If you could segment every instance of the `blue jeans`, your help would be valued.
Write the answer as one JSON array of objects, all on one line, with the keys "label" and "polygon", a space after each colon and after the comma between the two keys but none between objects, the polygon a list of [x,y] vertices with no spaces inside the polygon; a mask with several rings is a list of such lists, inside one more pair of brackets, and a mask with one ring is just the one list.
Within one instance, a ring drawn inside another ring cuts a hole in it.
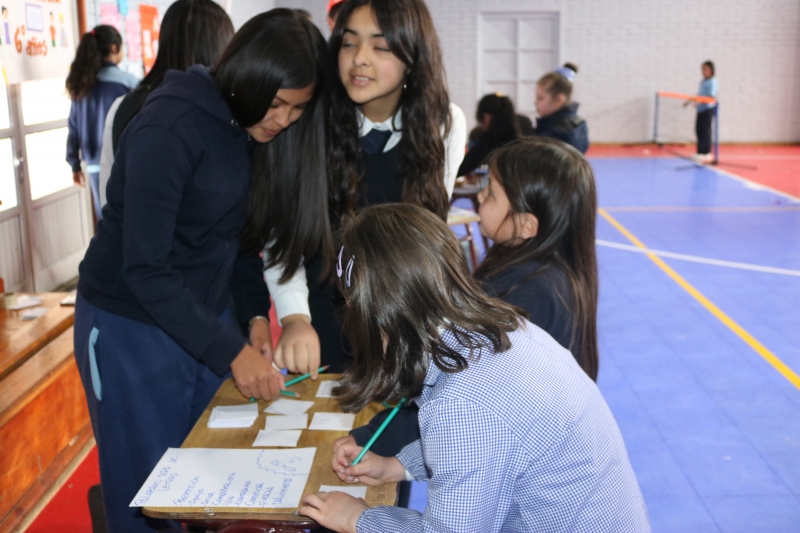
[{"label": "blue jeans", "polygon": [[[98,450],[105,512],[109,533],[147,532],[170,527],[181,528],[178,523],[148,518],[137,508],[128,507],[133,498],[168,447],[179,447],[222,383],[229,375],[219,377],[183,350],[169,335],[159,328],[122,317],[97,308],[78,293],[75,311],[74,336],[75,357],[84,387]],[[230,323],[230,317],[227,311],[223,318]]]}]

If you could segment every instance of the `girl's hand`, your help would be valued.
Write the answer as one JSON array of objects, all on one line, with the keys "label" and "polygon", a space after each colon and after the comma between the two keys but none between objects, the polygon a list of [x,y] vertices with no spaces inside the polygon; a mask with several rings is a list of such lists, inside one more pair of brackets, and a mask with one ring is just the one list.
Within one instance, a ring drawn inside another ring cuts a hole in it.
[{"label": "girl's hand", "polygon": [[301,314],[293,314],[283,318],[282,323],[283,330],[274,353],[275,363],[281,368],[285,368],[292,373],[311,373],[311,379],[317,379],[320,365],[320,345],[318,336],[310,321],[308,316]]},{"label": "girl's hand", "polygon": [[265,355],[251,346],[246,344],[231,364],[231,369],[236,385],[245,397],[270,399],[277,398],[284,388],[283,381],[283,375],[273,367],[271,357]]},{"label": "girl's hand", "polygon": [[357,465],[351,467],[351,463],[358,455],[363,448],[346,442],[335,448],[332,466],[338,477],[346,483],[361,483],[372,486],[378,486],[386,484],[399,482],[405,480],[405,469],[396,457],[382,457],[368,451]]},{"label": "girl's hand", "polygon": [[273,350],[269,322],[261,318],[253,320],[250,326],[250,343],[253,347],[261,352],[265,357],[269,357],[272,361]]},{"label": "girl's hand", "polygon": [[73,172],[73,180],[74,184],[80,186],[84,186],[84,176],[82,171],[76,171],[78,172]]},{"label": "girl's hand", "polygon": [[321,492],[316,494],[310,494],[302,499],[299,514],[310,517],[324,527],[342,533],[356,533],[356,525],[360,516],[368,507],[365,501],[341,492]]}]

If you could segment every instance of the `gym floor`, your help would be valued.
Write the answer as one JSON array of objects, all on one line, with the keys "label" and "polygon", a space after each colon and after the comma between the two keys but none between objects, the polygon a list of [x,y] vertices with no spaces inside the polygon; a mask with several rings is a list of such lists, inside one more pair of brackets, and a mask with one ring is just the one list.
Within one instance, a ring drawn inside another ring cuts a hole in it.
[{"label": "gym floor", "polygon": [[[690,153],[689,147],[638,146],[592,148],[588,154],[596,173],[600,209],[597,228],[600,281],[599,324],[601,367],[598,383],[621,429],[656,532],[800,533],[800,289],[800,146],[722,146],[719,166],[695,166],[671,153]],[[84,532],[91,528],[86,496],[88,486],[97,482],[97,457],[93,450],[26,531],[38,533],[47,531]],[[412,508],[425,509],[425,484],[413,484]]]}]

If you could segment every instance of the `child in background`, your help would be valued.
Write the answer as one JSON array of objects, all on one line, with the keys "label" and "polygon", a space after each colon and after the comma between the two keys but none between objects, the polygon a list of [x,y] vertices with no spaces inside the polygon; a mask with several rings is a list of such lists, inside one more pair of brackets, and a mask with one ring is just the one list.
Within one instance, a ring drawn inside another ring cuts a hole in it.
[{"label": "child in background", "polygon": [[499,93],[483,95],[477,106],[476,115],[480,130],[469,146],[469,150],[459,168],[457,175],[462,176],[471,172],[481,166],[492,151],[515,139],[520,136],[520,125],[512,102],[510,98]]},{"label": "child in background", "polygon": [[72,101],[68,122],[67,161],[73,169],[73,181],[78,185],[83,185],[85,181],[81,167],[81,160],[85,161],[92,195],[94,210],[98,220],[102,219],[99,183],[100,162],[103,134],[106,115],[114,100],[136,87],[138,82],[134,76],[121,70],[117,66],[123,59],[122,37],[113,26],[101,25],[83,35],[78,47],[66,81],[66,89]]},{"label": "child in background", "polygon": [[[709,162],[713,161],[713,155],[711,154],[712,142],[712,125],[716,103],[697,103],[697,110],[696,126],[697,146],[697,154],[692,158],[701,162]],[[701,66],[701,70],[703,78],[699,86],[698,96],[717,98],[717,81],[715,77],[715,67],[713,61],[705,61]],[[689,100],[684,103],[684,107],[693,101]]]},{"label": "child in background", "polygon": [[571,102],[571,96],[574,80],[578,70],[577,66],[571,63],[566,63],[561,67],[541,77],[537,82],[535,103],[538,116],[535,132],[538,136],[555,138],[573,146],[582,153],[586,153],[589,147],[588,128],[585,120],[577,115],[578,102]]},{"label": "child in background", "polygon": [[396,507],[368,508],[365,501],[340,492],[310,494],[303,499],[299,512],[338,532],[523,532],[534,531],[649,532],[646,509],[617,424],[598,390],[569,353],[541,329],[522,318],[513,306],[483,293],[471,278],[460,243],[446,224],[431,213],[410,204],[369,207],[344,223],[338,285],[345,298],[344,325],[355,359],[333,392],[344,409],[357,412],[371,401],[413,399],[418,404],[421,439],[404,448],[396,457],[386,458],[368,452],[357,466],[350,465],[362,449],[349,443],[336,449],[332,467],[342,481],[377,486],[404,480],[409,475],[428,484],[428,504],[424,513]]},{"label": "child in background", "polygon": [[481,230],[494,244],[475,273],[475,277],[483,281],[487,292],[526,311],[530,321],[545,330],[564,347],[570,350],[579,364],[594,381],[598,376],[597,316],[598,278],[595,245],[596,192],[593,173],[589,163],[573,148],[556,140],[532,137],[518,140],[496,151],[489,159],[490,175],[489,185],[479,194]]}]

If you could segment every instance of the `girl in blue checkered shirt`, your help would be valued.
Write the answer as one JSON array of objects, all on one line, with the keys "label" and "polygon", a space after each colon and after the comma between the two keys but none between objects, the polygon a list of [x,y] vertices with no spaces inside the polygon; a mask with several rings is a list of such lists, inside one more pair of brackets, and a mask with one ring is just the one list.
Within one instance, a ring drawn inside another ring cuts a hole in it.
[{"label": "girl in blue checkered shirt", "polygon": [[342,481],[377,486],[412,479],[428,482],[428,503],[424,513],[396,507],[368,507],[365,501],[340,492],[310,494],[304,498],[299,512],[336,531],[353,533],[426,532],[649,532],[647,512],[617,425],[599,391],[569,352],[537,326],[523,319],[516,307],[484,294],[470,275],[460,244],[447,225],[431,213],[413,205],[391,204],[369,207],[344,222],[337,267],[340,288],[345,298],[344,325],[355,359],[333,392],[345,410],[358,411],[372,401],[413,400],[419,407],[420,439],[406,446],[396,457],[386,458],[367,452],[360,464],[350,465],[362,448],[343,443],[335,451],[332,467]]}]

